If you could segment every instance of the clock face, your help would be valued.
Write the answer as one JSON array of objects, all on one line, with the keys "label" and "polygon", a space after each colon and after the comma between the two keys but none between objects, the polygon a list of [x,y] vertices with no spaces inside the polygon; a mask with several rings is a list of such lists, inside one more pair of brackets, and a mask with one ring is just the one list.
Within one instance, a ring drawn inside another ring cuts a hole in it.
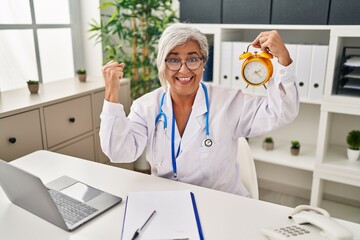
[{"label": "clock face", "polygon": [[244,76],[248,82],[252,83],[250,84],[258,85],[266,81],[269,73],[267,68],[266,65],[261,62],[257,61],[251,61],[245,66],[244,71]]}]

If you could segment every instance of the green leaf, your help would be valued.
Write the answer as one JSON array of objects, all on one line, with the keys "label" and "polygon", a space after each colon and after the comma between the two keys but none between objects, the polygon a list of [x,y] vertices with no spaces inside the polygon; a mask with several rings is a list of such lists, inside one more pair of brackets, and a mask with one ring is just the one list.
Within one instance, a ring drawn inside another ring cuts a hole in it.
[{"label": "green leaf", "polygon": [[[170,24],[178,21],[175,13],[172,7],[172,0],[114,0],[101,3],[99,7],[101,10],[101,21],[99,23],[94,20],[89,24],[89,32],[92,32],[91,39],[95,39],[96,43],[102,42],[104,57],[104,62],[111,60],[125,63],[124,74],[125,77],[131,78],[133,69],[138,70],[140,78],[138,81],[131,81],[132,97],[136,98],[160,86],[158,79],[157,81],[156,51],[159,38],[166,27]],[[148,48],[149,53],[145,56],[143,53],[144,46]],[[133,30],[133,18],[135,18],[135,23],[136,31]],[[144,28],[145,21],[146,19],[147,28]],[[132,59],[135,53],[136,58]],[[149,70],[148,74],[145,69]],[[136,45],[136,49],[132,48]]]}]

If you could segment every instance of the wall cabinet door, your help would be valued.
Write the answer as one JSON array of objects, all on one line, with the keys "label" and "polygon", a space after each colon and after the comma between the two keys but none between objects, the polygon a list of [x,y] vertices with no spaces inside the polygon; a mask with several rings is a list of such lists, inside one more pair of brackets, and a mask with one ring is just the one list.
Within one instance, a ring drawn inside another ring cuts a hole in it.
[{"label": "wall cabinet door", "polygon": [[22,113],[3,118],[0,119],[0,159],[9,161],[30,153],[34,151],[43,149],[41,130],[39,112],[39,110],[34,110]]},{"label": "wall cabinet door", "polygon": [[221,23],[221,10],[222,0],[181,0],[180,3],[180,22],[201,23]]}]

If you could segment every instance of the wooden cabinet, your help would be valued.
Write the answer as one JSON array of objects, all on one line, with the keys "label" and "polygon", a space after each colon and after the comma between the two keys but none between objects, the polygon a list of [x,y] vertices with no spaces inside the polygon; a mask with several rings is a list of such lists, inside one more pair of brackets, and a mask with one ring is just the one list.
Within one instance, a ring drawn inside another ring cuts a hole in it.
[{"label": "wooden cabinet", "polygon": [[35,109],[30,111],[25,112],[2,118],[0,118],[0,134],[1,138],[0,143],[0,159],[7,160],[7,161],[15,159],[19,157],[37,150],[43,149],[41,128],[39,110]]},{"label": "wooden cabinet", "polygon": [[102,91],[94,93],[93,98],[94,99],[93,103],[94,107],[93,106],[94,112],[94,119],[95,127],[98,128],[100,127],[100,114],[102,110],[104,99],[105,91]]},{"label": "wooden cabinet", "polygon": [[45,128],[47,136],[47,145],[49,148],[66,141],[69,139],[79,136],[85,133],[90,132],[93,128],[92,118],[91,99],[91,95],[87,95],[82,97],[76,98],[44,107]]},{"label": "wooden cabinet", "polygon": [[[1,93],[0,110],[0,159],[10,161],[37,150],[44,149],[72,156],[78,157],[103,163],[110,164],[109,160],[101,151],[98,134],[100,125],[100,116],[104,100],[104,80],[101,78],[96,78],[88,77],[87,82],[81,83],[75,78],[67,79],[48,83],[41,85],[41,91],[37,94],[29,94],[28,89],[19,89]],[[120,101],[124,106],[126,113],[128,113],[131,101],[130,96],[130,81],[126,79],[121,80]],[[133,164],[114,164],[117,166],[132,169]]]},{"label": "wooden cabinet", "polygon": [[95,161],[97,159],[96,156],[96,151],[99,149],[94,148],[94,144],[95,144],[93,135],[90,135],[86,137],[73,142],[70,141],[67,145],[62,147],[58,149],[57,148],[51,149],[49,150],[67,155],[78,157],[84,159],[91,160]]}]

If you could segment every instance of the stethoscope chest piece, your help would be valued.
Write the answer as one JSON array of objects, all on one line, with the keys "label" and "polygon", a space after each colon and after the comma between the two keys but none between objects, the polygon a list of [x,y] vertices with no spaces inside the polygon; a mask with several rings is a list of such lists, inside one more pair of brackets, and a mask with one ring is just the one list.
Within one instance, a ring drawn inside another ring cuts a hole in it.
[{"label": "stethoscope chest piece", "polygon": [[213,141],[209,138],[206,138],[203,142],[203,146],[210,147],[213,145]]}]

